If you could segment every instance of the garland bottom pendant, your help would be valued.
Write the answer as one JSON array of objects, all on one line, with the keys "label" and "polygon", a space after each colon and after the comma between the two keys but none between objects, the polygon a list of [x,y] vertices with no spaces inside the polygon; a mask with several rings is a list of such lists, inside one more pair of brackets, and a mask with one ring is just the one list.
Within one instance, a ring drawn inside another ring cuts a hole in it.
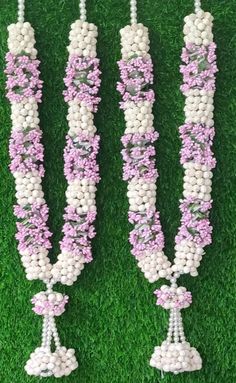
[{"label": "garland bottom pendant", "polygon": [[41,346],[37,348],[30,356],[30,358],[26,364],[25,369],[28,374],[37,376],[46,377],[52,376],[59,377],[68,375],[78,367],[75,355],[75,349],[67,349],[61,345],[55,321],[55,317],[60,316],[65,310],[65,306],[68,301],[68,296],[53,291],[49,284],[47,291],[40,292],[33,297],[31,301],[34,306],[33,311],[37,314],[43,316],[43,320],[42,341]]},{"label": "garland bottom pendant", "polygon": [[172,283],[171,286],[162,285],[161,289],[155,291],[157,298],[157,304],[162,306],[165,309],[169,309],[170,311],[168,335],[166,339],[159,347],[155,347],[150,363],[151,366],[159,369],[165,372],[171,372],[175,374],[182,372],[189,372],[201,369],[202,365],[202,361],[198,351],[187,342],[184,333],[181,313],[181,309],[189,307],[192,301],[192,297],[190,292],[186,291],[186,288],[182,287],[177,287],[177,283]]}]

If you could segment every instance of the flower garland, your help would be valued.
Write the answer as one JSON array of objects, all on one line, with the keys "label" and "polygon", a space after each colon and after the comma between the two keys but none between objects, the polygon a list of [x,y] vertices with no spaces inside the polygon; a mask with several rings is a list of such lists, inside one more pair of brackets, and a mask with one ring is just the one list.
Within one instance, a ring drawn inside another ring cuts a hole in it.
[{"label": "flower garland", "polygon": [[[54,317],[62,314],[69,297],[52,291],[53,285],[58,282],[67,285],[72,285],[83,270],[84,264],[92,261],[91,240],[96,234],[93,224],[96,217],[96,206],[95,201],[96,185],[99,181],[99,171],[96,159],[99,148],[99,139],[93,121],[93,114],[97,109],[100,99],[97,95],[100,84],[99,61],[96,57],[96,45],[97,29],[95,25],[79,20],[72,24],[70,33],[69,58],[66,70],[64,98],[68,105],[68,122],[69,126],[64,153],[64,172],[68,185],[66,193],[66,206],[64,216],[63,237],[60,243],[60,252],[56,264],[51,264],[48,254],[51,245],[50,241],[51,233],[47,227],[48,210],[42,189],[42,179],[44,175],[43,158],[42,133],[39,126],[38,105],[42,97],[42,82],[39,78],[39,62],[36,58],[34,31],[30,23],[21,21],[8,27],[9,35],[8,42],[9,52],[6,56],[7,96],[11,104],[12,130],[9,149],[11,160],[10,169],[15,179],[17,204],[14,208],[14,213],[17,219],[17,231],[18,249],[29,280],[40,279],[47,285],[47,291],[36,294],[32,300],[34,313],[44,316],[42,339],[42,344],[30,356],[25,368],[28,375],[61,377],[69,375],[78,366],[73,349],[62,348],[57,331]],[[54,339],[55,349],[54,353],[50,345]]]},{"label": "flower garland", "polygon": [[203,12],[197,3],[196,13],[186,16],[184,30],[186,47],[182,51],[183,64],[180,68],[184,83],[180,88],[185,96],[185,124],[179,128],[182,147],[180,152],[181,160],[184,170],[184,186],[183,197],[180,201],[181,223],[175,238],[175,257],[172,265],[163,252],[164,238],[159,218],[159,213],[156,209],[156,182],[158,175],[155,165],[155,150],[154,143],[158,137],[158,133],[154,131],[152,109],[155,94],[148,87],[153,83],[152,64],[149,52],[149,44],[148,29],[141,24],[137,24],[135,15],[136,11],[136,2],[131,0],[132,23],[121,30],[122,60],[118,62],[121,80],[116,86],[122,97],[120,107],[124,110],[126,125],[125,133],[121,140],[123,145],[122,156],[124,161],[123,180],[128,181],[129,221],[133,226],[129,239],[132,246],[131,252],[136,258],[139,266],[147,279],[152,283],[163,277],[171,281],[171,286],[163,286],[155,292],[157,304],[171,311],[167,338],[160,347],[156,347],[151,359],[150,365],[163,371],[177,373],[187,371],[199,370],[202,365],[201,357],[195,348],[186,341],[184,333],[180,310],[189,307],[192,301],[191,293],[183,287],[177,287],[177,279],[183,274],[198,275],[197,269],[204,253],[204,247],[211,243],[212,228],[209,221],[209,211],[212,205],[211,195],[212,171],[216,163],[211,148],[214,136],[213,117],[213,99],[215,88],[215,75],[217,71],[215,51],[216,46],[213,42],[212,27],[213,17],[207,12]]}]

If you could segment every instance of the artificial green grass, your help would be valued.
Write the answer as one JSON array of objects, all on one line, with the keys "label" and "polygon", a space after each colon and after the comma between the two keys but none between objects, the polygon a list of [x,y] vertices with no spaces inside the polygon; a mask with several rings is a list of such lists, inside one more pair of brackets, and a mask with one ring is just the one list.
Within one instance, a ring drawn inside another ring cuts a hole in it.
[{"label": "artificial green grass", "polygon": [[[94,262],[88,265],[76,284],[71,287],[57,286],[58,291],[66,291],[70,298],[68,309],[58,321],[62,344],[76,349],[80,367],[61,382],[88,383],[155,383],[159,382],[178,383],[236,383],[235,347],[236,343],[234,299],[235,294],[236,198],[235,160],[236,156],[236,29],[235,25],[236,11],[235,0],[203,1],[204,9],[211,11],[215,18],[214,28],[215,40],[218,46],[218,68],[215,117],[216,136],[214,149],[218,164],[214,174],[213,189],[214,206],[211,217],[214,228],[213,245],[208,247],[200,268],[200,275],[196,279],[184,275],[180,282],[193,292],[193,304],[184,314],[185,330],[191,344],[198,348],[203,358],[203,370],[199,372],[174,376],[165,373],[163,381],[159,372],[148,365],[154,346],[160,344],[165,337],[167,328],[167,316],[163,309],[156,307],[153,292],[163,281],[151,286],[144,278],[130,252],[128,236],[126,185],[122,180],[122,163],[120,155],[120,138],[124,129],[123,113],[118,109],[119,97],[114,87],[119,76],[116,61],[120,58],[119,29],[129,23],[129,3],[124,0],[90,0],[88,4],[88,19],[99,26],[98,52],[103,73],[101,91],[102,101],[95,121],[102,141],[99,159],[101,178],[97,195],[98,216],[96,224],[97,235],[93,243]],[[1,269],[0,292],[0,383],[24,383],[40,381],[25,374],[23,367],[29,355],[39,344],[41,333],[41,319],[31,311],[30,298],[44,287],[40,282],[27,282],[17,251],[14,238],[15,224],[12,208],[14,201],[14,188],[13,179],[8,170],[8,140],[10,132],[10,109],[4,95],[4,56],[7,50],[7,25],[16,21],[16,1],[10,0],[6,1],[0,0],[0,105],[1,137],[0,160],[1,167],[0,194],[0,257]],[[139,21],[149,27],[151,42],[151,53],[155,68],[155,91],[158,99],[154,106],[155,125],[160,134],[160,140],[157,145],[157,161],[160,177],[158,184],[158,206],[166,238],[166,253],[173,258],[174,237],[179,221],[178,203],[182,190],[182,172],[179,162],[180,143],[177,128],[183,121],[183,98],[178,90],[182,79],[179,74],[180,52],[183,44],[182,33],[183,18],[192,11],[192,0],[147,0],[139,2]],[[49,0],[38,2],[26,2],[27,19],[35,29],[38,53],[44,84],[44,99],[40,109],[41,125],[44,135],[46,175],[44,181],[44,189],[50,209],[50,227],[55,234],[53,238],[53,258],[58,253],[66,186],[63,174],[63,150],[67,128],[66,117],[67,108],[62,97],[64,70],[67,58],[66,48],[70,25],[79,15],[78,1]],[[43,382],[57,382],[53,377]]]}]

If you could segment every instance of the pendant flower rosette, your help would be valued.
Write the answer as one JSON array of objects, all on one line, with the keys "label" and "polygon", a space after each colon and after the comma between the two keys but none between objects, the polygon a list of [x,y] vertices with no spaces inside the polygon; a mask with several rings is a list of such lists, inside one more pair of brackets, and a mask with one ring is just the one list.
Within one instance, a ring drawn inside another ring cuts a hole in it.
[{"label": "pendant flower rosette", "polygon": [[68,122],[69,126],[64,153],[64,172],[68,185],[66,192],[66,206],[64,215],[63,236],[60,243],[60,253],[55,264],[51,264],[48,253],[51,246],[50,238],[52,234],[47,226],[48,210],[42,188],[42,179],[44,175],[42,135],[39,125],[38,105],[42,97],[42,82],[39,77],[39,62],[36,58],[37,52],[35,48],[34,30],[28,22],[19,22],[8,27],[9,35],[8,43],[9,51],[6,56],[7,96],[11,104],[12,131],[9,148],[11,161],[10,169],[15,179],[17,204],[14,208],[14,213],[17,219],[17,232],[18,248],[28,280],[41,279],[48,288],[32,297],[33,311],[43,317],[42,343],[31,355],[25,367],[26,372],[30,375],[45,377],[53,376],[57,378],[68,375],[78,367],[74,350],[62,347],[54,319],[64,312],[69,298],[51,290],[56,282],[71,286],[77,279],[83,269],[85,264],[92,261],[91,239],[95,236],[94,221],[96,217],[96,205],[95,201],[96,185],[100,181],[98,164],[96,159],[99,148],[99,139],[93,121],[93,114],[97,109],[100,99],[97,95],[100,84],[99,61],[96,57],[96,43],[97,29],[95,25],[79,20],[71,25],[68,64],[66,71],[64,98],[68,105]]},{"label": "pendant flower rosette", "polygon": [[170,311],[169,327],[166,339],[160,347],[156,347],[150,361],[150,365],[162,371],[176,373],[201,369],[202,363],[199,352],[186,341],[181,316],[181,310],[189,307],[192,301],[191,293],[183,287],[178,287],[177,280],[182,274],[198,275],[197,271],[204,252],[204,247],[211,243],[212,227],[209,220],[209,214],[212,204],[211,196],[212,172],[216,162],[211,148],[214,136],[213,99],[215,88],[215,75],[217,71],[215,49],[212,32],[212,17],[208,12],[199,11],[185,18],[184,32],[186,45],[182,53],[183,64],[180,68],[185,83],[180,87],[185,97],[185,123],[179,129],[182,146],[180,151],[181,163],[184,169],[184,185],[183,197],[180,201],[181,222],[175,240],[175,255],[172,265],[164,253],[164,239],[158,211],[156,209],[156,183],[158,175],[155,164],[156,150],[154,144],[159,134],[154,130],[152,109],[154,94],[150,87],[153,82],[152,64],[149,52],[148,28],[136,22],[135,12],[131,6],[132,23],[121,30],[122,60],[118,62],[120,77],[117,88],[123,98],[119,106],[124,110],[126,126],[124,135],[121,140],[123,145],[122,153],[123,161],[123,179],[128,182],[129,221],[133,226],[130,233],[129,240],[132,247],[131,252],[137,260],[138,265],[151,284],[161,278],[165,278],[170,281],[170,286],[164,285],[155,291],[158,305]]}]

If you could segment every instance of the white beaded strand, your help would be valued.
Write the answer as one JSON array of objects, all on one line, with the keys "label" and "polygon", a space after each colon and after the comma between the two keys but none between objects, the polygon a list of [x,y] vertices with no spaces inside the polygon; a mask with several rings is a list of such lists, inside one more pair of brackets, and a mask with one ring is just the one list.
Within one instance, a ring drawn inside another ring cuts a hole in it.
[{"label": "white beaded strand", "polygon": [[131,25],[133,24],[137,24],[137,0],[131,0],[130,3],[130,13],[131,21]]},{"label": "white beaded strand", "polygon": [[84,22],[86,21],[86,0],[80,0],[80,6],[79,4],[80,10],[80,20]]},{"label": "white beaded strand", "polygon": [[24,17],[25,5],[25,1],[23,0],[18,0],[18,22],[20,23],[24,23]]},{"label": "white beaded strand", "polygon": [[199,12],[200,10],[201,12],[201,0],[195,0],[194,3],[195,9],[195,13]]}]

